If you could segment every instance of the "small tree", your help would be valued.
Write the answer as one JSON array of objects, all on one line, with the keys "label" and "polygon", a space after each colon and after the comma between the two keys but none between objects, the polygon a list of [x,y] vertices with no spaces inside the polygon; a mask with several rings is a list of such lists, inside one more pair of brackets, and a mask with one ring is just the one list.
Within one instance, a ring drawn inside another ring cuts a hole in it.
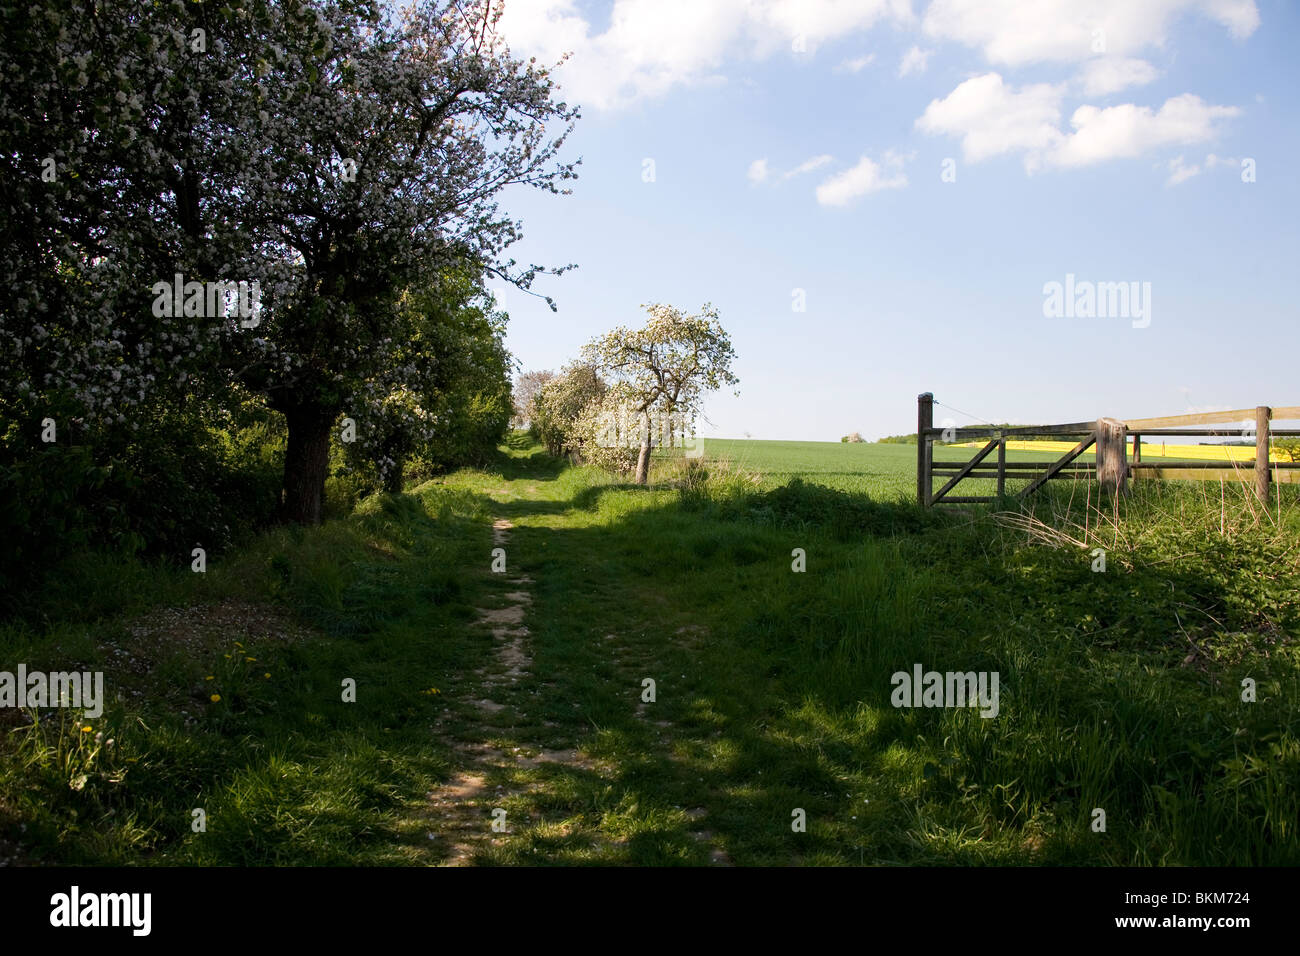
[{"label": "small tree", "polygon": [[693,420],[699,412],[703,395],[724,386],[735,386],[740,380],[730,371],[735,354],[728,335],[719,322],[716,309],[706,303],[698,315],[688,315],[671,306],[656,303],[641,306],[650,314],[646,325],[640,329],[617,328],[584,347],[584,359],[611,377],[614,395],[640,423],[640,446],[635,475],[636,483],[644,485],[648,482],[649,460],[654,441],[654,421],[668,419]]},{"label": "small tree", "polygon": [[555,372],[548,370],[532,370],[519,375],[512,392],[513,412],[511,420],[512,427],[520,428],[530,423],[534,400],[546,383],[556,378]]},{"label": "small tree", "polygon": [[577,458],[581,451],[582,439],[577,426],[589,406],[600,403],[609,387],[592,366],[581,363],[569,363],[560,375],[543,385],[534,399],[530,417],[532,423],[549,454],[557,456],[564,454]]},{"label": "small tree", "polygon": [[637,463],[637,450],[618,439],[626,430],[624,405],[615,398],[613,392],[608,392],[599,398],[588,403],[573,424],[571,431],[576,456],[585,464],[592,465],[625,475],[633,471]]}]

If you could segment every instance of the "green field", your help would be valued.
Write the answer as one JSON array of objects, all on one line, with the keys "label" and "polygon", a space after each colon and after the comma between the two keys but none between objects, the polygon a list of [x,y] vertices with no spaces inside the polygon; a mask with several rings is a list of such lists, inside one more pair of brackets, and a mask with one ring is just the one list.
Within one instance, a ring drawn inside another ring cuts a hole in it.
[{"label": "green field", "polygon": [[[727,462],[733,467],[760,475],[763,488],[774,488],[796,477],[827,487],[882,499],[916,499],[916,445],[861,443],[773,441],[705,438],[700,448],[706,460]],[[977,449],[949,447],[936,443],[933,454],[936,463],[964,463],[977,453]],[[997,482],[983,479],[965,479],[958,487],[961,495],[993,495]],[[1060,453],[1012,451],[1006,456],[1009,462],[1050,462],[1060,458]],[[1026,481],[1008,480],[1007,489],[1013,491],[1025,485]],[[1080,457],[1080,463],[1093,464],[1095,457],[1091,450]]]},{"label": "green field", "polygon": [[[1297,865],[1300,810],[1300,514],[1293,488],[1266,514],[1239,488],[1147,485],[1122,502],[1070,500],[1069,482],[1013,512],[919,510],[909,499],[914,447],[734,441],[700,465],[658,460],[648,488],[551,458],[518,434],[489,469],[465,470],[363,502],[355,514],[312,528],[276,529],[196,575],[184,569],[87,559],[72,563],[48,593],[32,596],[38,615],[0,630],[0,646],[31,669],[71,660],[105,670],[112,697],[102,717],[10,716],[0,746],[0,857],[20,863],[163,864],[360,864]],[[898,707],[893,677],[914,669],[999,675],[996,715],[968,707]],[[355,703],[339,694],[346,679],[356,680]],[[206,831],[193,829],[194,809],[206,811]]]}]

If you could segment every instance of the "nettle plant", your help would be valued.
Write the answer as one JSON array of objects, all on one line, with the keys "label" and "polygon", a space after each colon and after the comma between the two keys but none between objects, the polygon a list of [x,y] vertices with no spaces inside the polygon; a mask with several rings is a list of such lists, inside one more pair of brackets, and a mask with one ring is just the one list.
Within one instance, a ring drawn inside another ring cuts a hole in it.
[{"label": "nettle plant", "polygon": [[[6,43],[0,53],[0,176],[11,186],[12,213],[1,228],[0,274],[11,294],[0,308],[1,369],[30,413],[57,397],[104,421],[125,425],[131,408],[167,389],[183,398],[196,389],[237,382],[286,417],[283,515],[302,523],[319,521],[332,426],[349,400],[362,395],[384,402],[404,385],[418,391],[421,368],[401,361],[402,294],[465,262],[526,290],[538,274],[563,272],[504,258],[521,227],[501,212],[495,198],[506,186],[522,184],[558,193],[577,165],[556,158],[579,112],[558,101],[547,69],[513,58],[496,30],[501,4],[422,0],[399,12],[371,0],[231,0],[221,5],[107,0],[90,7],[58,2],[0,9]],[[256,282],[263,296],[256,328],[222,315],[153,316],[151,289],[178,274],[193,282]]]}]

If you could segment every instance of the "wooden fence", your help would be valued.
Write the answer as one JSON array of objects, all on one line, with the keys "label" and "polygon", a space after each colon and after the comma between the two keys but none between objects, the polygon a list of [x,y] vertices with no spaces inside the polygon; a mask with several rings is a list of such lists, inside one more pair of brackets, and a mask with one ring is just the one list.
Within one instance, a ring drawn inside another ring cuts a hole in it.
[{"label": "wooden fence", "polygon": [[[1270,439],[1300,436],[1300,430],[1272,428],[1271,421],[1300,419],[1300,406],[1268,407],[1130,420],[1103,418],[1096,421],[1049,425],[954,427],[934,427],[932,392],[918,396],[917,463],[917,497],[921,505],[991,503],[1005,497],[1007,479],[1029,480],[1015,495],[1023,500],[1050,480],[1071,479],[1097,480],[1105,489],[1126,492],[1128,479],[1252,481],[1259,499],[1267,502],[1271,483],[1300,483],[1300,462],[1269,462]],[[1253,461],[1143,462],[1142,454],[1143,437],[1242,437],[1244,429],[1191,429],[1187,426],[1244,423],[1253,420],[1256,444]],[[1077,444],[1054,462],[1007,462],[1006,457],[1008,439],[1079,439]],[[987,442],[969,461],[933,461],[933,445],[937,439],[946,444],[987,438]],[[996,479],[996,496],[951,495],[961,481],[972,478]],[[1096,445],[1096,463],[1080,462],[1079,457]],[[936,477],[948,479],[938,491],[933,490]],[[1132,437],[1133,461],[1128,460],[1129,437]],[[984,461],[996,451],[996,462]]]}]

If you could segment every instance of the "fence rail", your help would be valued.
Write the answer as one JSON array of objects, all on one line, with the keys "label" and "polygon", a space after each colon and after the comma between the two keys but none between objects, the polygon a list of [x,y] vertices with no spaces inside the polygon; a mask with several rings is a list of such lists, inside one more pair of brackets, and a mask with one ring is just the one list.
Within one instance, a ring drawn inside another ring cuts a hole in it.
[{"label": "fence rail", "polygon": [[[1273,429],[1272,420],[1300,420],[1300,406],[1259,406],[1255,408],[1127,420],[1107,418],[1066,424],[957,427],[934,427],[932,392],[918,395],[917,462],[917,498],[921,505],[991,503],[1005,497],[1007,479],[1029,479],[1029,484],[1015,494],[1023,499],[1054,479],[1097,479],[1103,487],[1120,494],[1127,491],[1127,479],[1253,481],[1258,499],[1268,501],[1270,484],[1300,483],[1300,462],[1271,462],[1269,452],[1271,438],[1300,436],[1300,429]],[[1242,435],[1254,431],[1256,443],[1254,459],[1246,461],[1142,461],[1142,437],[1226,437]],[[1054,462],[1007,462],[1007,441],[1020,438],[1079,438],[1077,444]],[[936,438],[945,443],[986,440],[969,461],[933,461],[933,446]],[[996,496],[957,495],[951,494],[963,480],[996,478]],[[1248,429],[1194,429],[1187,426],[1226,424],[1248,424]],[[1077,460],[1096,445],[1095,464]],[[935,477],[948,479],[937,492],[933,489]],[[1133,462],[1127,460],[1130,436],[1132,440]],[[984,461],[996,451],[996,462]]]}]

